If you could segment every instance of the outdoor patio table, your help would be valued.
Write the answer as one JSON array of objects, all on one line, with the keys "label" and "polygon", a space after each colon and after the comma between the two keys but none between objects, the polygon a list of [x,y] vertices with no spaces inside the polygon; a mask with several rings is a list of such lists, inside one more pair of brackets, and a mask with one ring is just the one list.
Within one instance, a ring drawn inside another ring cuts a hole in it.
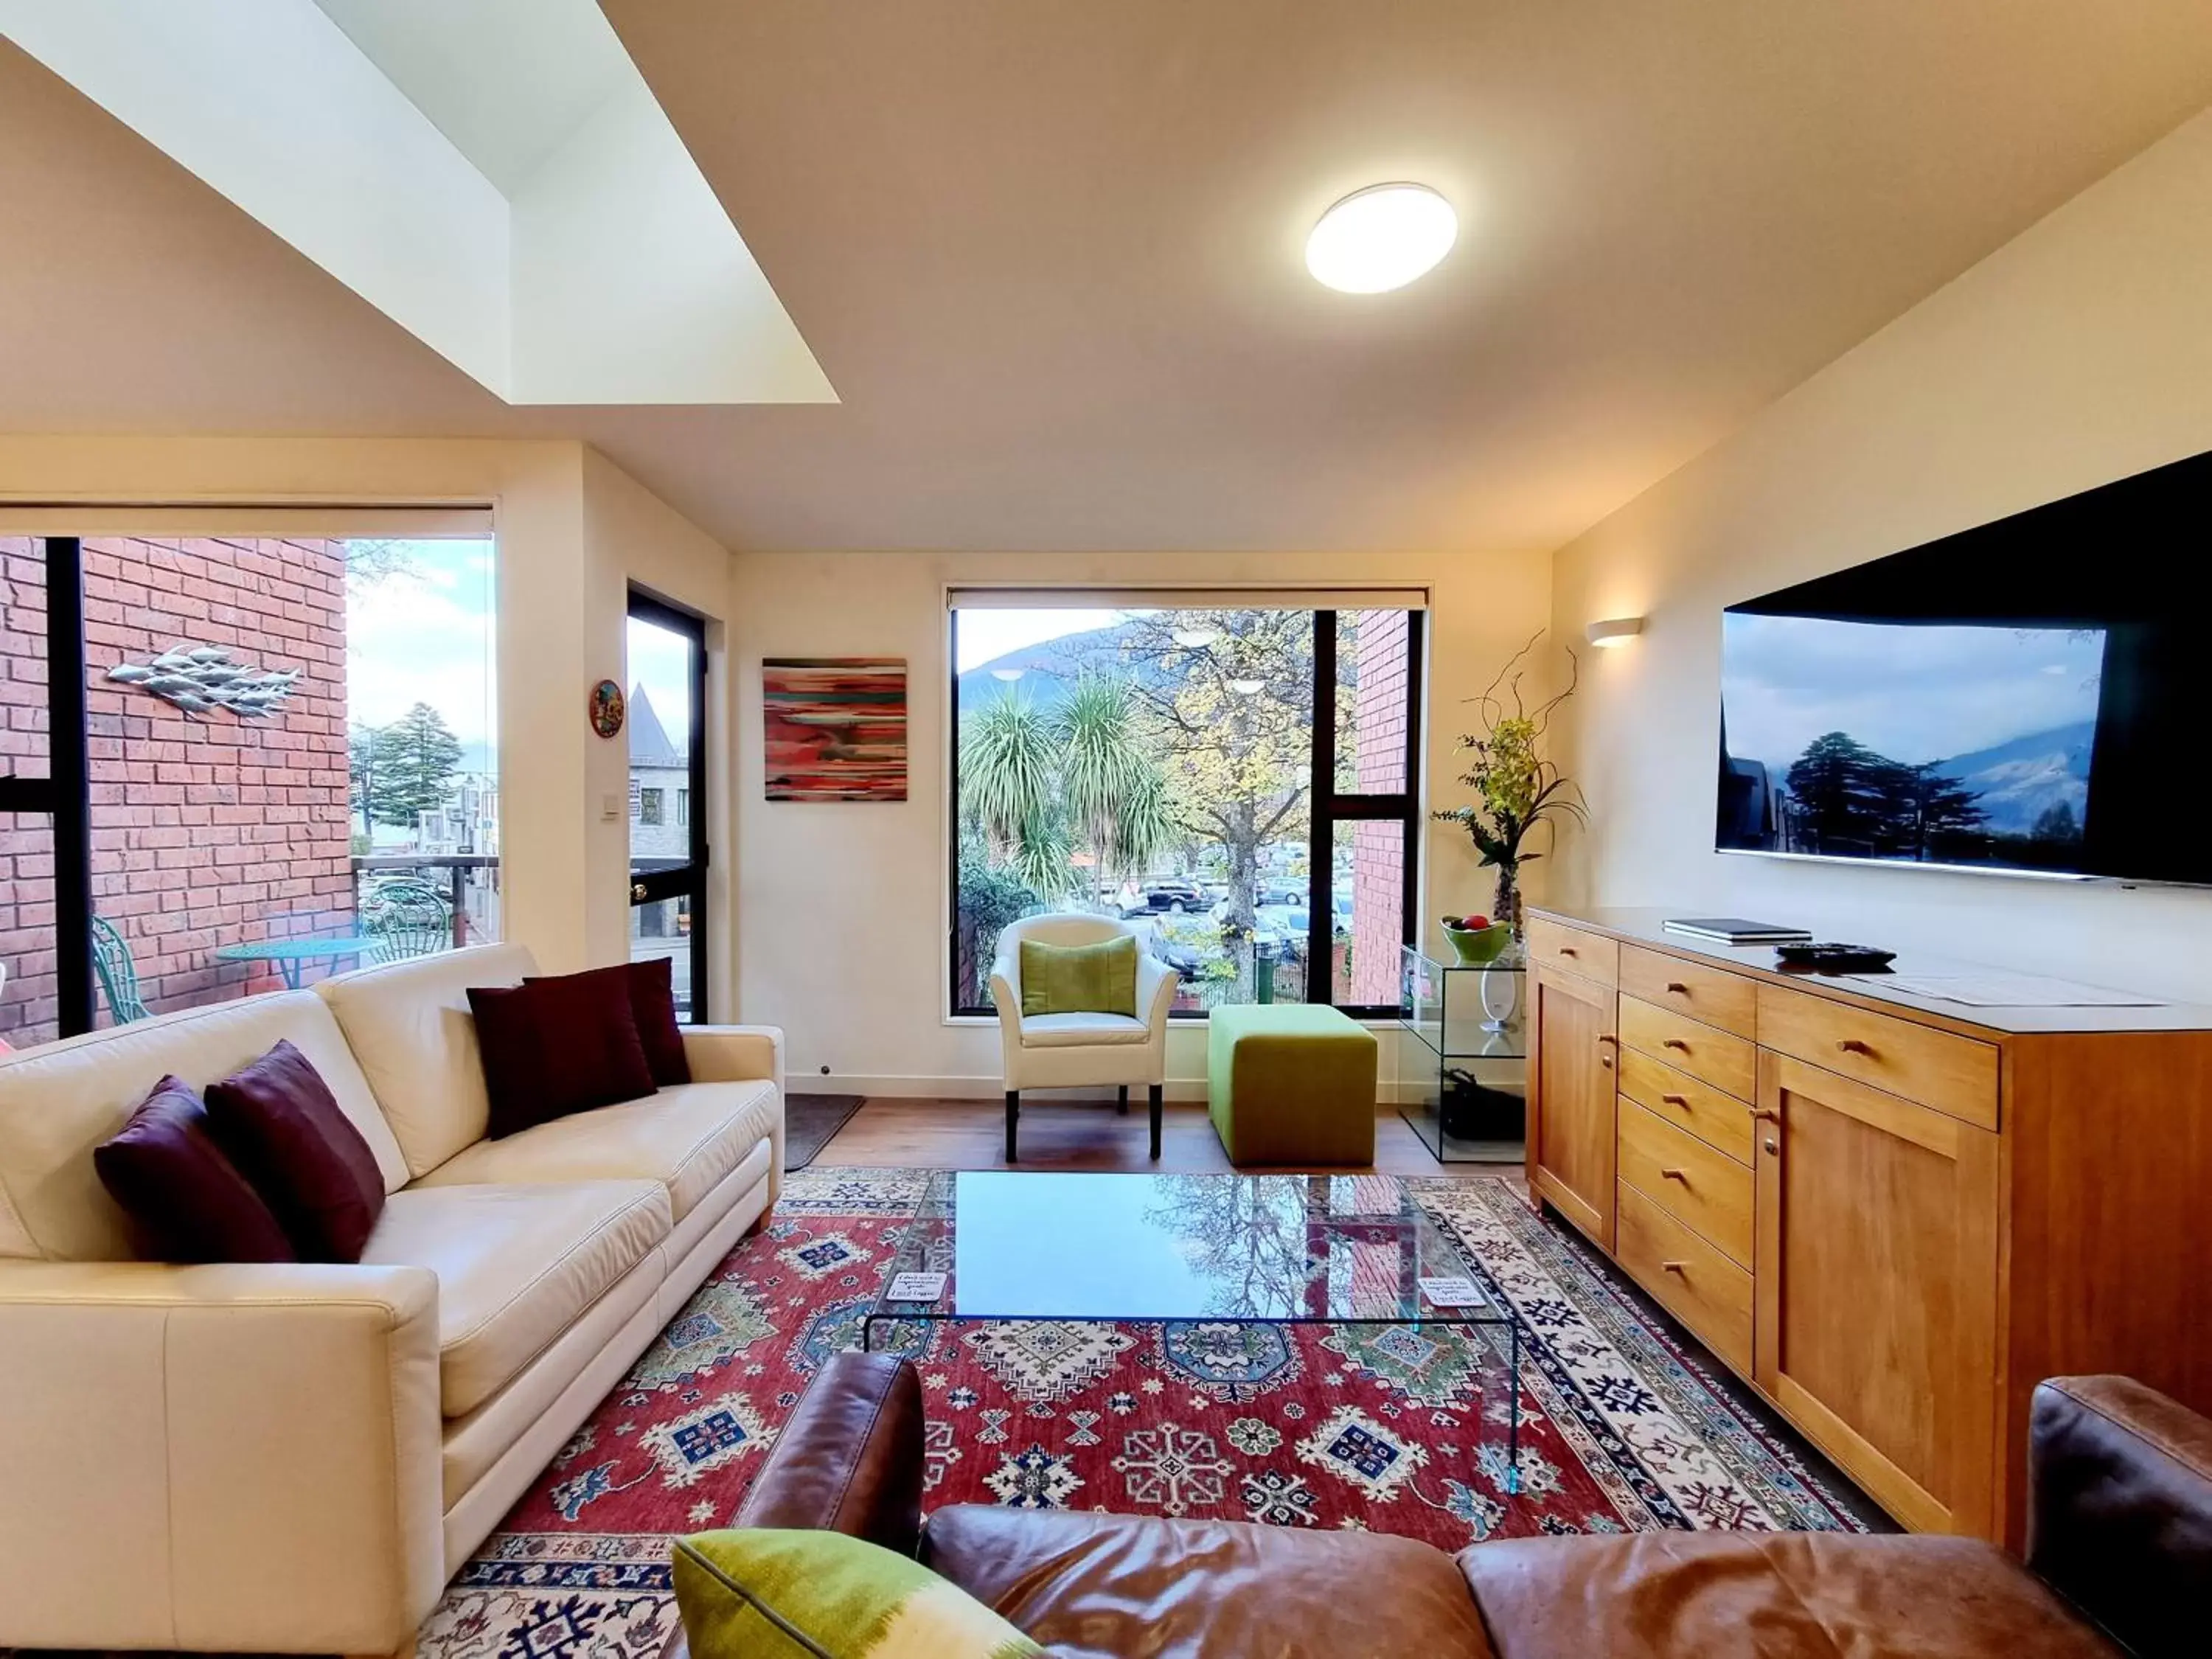
[{"label": "outdoor patio table", "polygon": [[303,964],[345,957],[359,957],[374,952],[381,941],[371,935],[350,936],[264,940],[222,946],[214,953],[218,960],[234,962],[270,962],[276,965],[288,988],[299,989]]}]

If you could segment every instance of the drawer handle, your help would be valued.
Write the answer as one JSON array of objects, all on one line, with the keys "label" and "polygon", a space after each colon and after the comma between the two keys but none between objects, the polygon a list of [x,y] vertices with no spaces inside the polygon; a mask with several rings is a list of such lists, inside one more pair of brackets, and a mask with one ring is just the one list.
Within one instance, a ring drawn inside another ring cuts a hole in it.
[{"label": "drawer handle", "polygon": [[1557,954],[1565,957],[1573,957],[1577,956],[1578,952],[1575,947],[1565,945],[1557,946]]},{"label": "drawer handle", "polygon": [[1687,1054],[1691,1046],[1685,1041],[1678,1038],[1669,1037],[1662,1041],[1662,1046],[1668,1048],[1679,1050]]},{"label": "drawer handle", "polygon": [[1770,1109],[1753,1107],[1751,1110],[1751,1115],[1753,1121],[1762,1121],[1773,1123],[1778,1126],[1781,1121],[1779,1113]]},{"label": "drawer handle", "polygon": [[1860,1039],[1848,1038],[1838,1041],[1836,1046],[1839,1053],[1857,1054],[1872,1058],[1875,1052],[1869,1044]]},{"label": "drawer handle", "polygon": [[1662,1168],[1661,1171],[1662,1177],[1680,1182],[1686,1187],[1689,1183],[1685,1171],[1678,1168]]},{"label": "drawer handle", "polygon": [[1690,994],[1689,988],[1685,983],[1678,981],[1668,981],[1665,988],[1668,993],[1686,996]]},{"label": "drawer handle", "polygon": [[1665,1093],[1661,1096],[1662,1102],[1687,1109],[1690,1104],[1686,1096],[1674,1093]]},{"label": "drawer handle", "polygon": [[1618,1047],[1620,1040],[1616,1035],[1609,1034],[1601,1034],[1596,1037],[1595,1041],[1601,1044]]},{"label": "drawer handle", "polygon": [[1663,1271],[1686,1276],[1687,1263],[1680,1261],[1667,1261],[1660,1263]]}]

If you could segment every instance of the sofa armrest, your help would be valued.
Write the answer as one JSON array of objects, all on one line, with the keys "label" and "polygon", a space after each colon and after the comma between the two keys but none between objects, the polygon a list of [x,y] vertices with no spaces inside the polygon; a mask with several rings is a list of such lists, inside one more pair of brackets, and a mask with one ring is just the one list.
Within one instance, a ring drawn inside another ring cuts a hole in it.
[{"label": "sofa armrest", "polygon": [[688,1063],[696,1081],[770,1080],[781,1095],[785,1088],[784,1034],[780,1027],[759,1025],[690,1025],[680,1028]]},{"label": "sofa armrest", "polygon": [[681,1028],[686,1058],[695,1082],[768,1080],[775,1085],[776,1099],[770,1126],[771,1160],[769,1173],[769,1204],[772,1207],[780,1195],[784,1176],[786,1132],[784,1105],[787,1091],[783,1032],[780,1027],[760,1025],[692,1025]]},{"label": "sofa armrest", "polygon": [[0,1648],[163,1648],[368,1653],[399,1649],[433,1607],[445,1583],[436,1278],[426,1268],[286,1265],[189,1266],[0,1261]]},{"label": "sofa armrest", "polygon": [[2144,1656],[2180,1652],[2183,1632],[2201,1642],[2203,1610],[2212,1604],[2212,1422],[2131,1378],[2100,1376],[2051,1378],[2034,1391],[2030,1425],[2027,1565],[2122,1644]]},{"label": "sofa armrest", "polygon": [[739,1526],[834,1530],[912,1556],[919,1541],[924,1460],[924,1414],[919,1378],[911,1363],[896,1356],[848,1351],[834,1355],[818,1374],[779,1436],[737,1519]]}]

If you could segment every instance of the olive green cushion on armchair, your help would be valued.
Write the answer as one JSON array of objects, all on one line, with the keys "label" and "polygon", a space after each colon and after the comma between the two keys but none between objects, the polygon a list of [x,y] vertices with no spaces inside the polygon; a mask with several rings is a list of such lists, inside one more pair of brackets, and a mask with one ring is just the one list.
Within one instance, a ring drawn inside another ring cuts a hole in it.
[{"label": "olive green cushion on armchair", "polygon": [[991,1609],[916,1561],[857,1538],[825,1530],[738,1528],[677,1540],[673,1559],[674,1587],[692,1659],[1043,1659],[1043,1650]]},{"label": "olive green cushion on armchair", "polygon": [[1133,936],[1126,935],[1086,945],[1056,945],[1025,939],[1019,943],[1019,966],[1023,1017],[1076,1013],[1104,1013],[1135,1018],[1139,943]]}]

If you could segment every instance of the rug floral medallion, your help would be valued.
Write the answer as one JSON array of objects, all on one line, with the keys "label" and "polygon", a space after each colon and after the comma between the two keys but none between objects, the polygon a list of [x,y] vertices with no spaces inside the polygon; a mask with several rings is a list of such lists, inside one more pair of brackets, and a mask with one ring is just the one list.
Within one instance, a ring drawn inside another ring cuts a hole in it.
[{"label": "rug floral medallion", "polygon": [[[1504,1180],[1477,1176],[1407,1183],[1463,1254],[1469,1274],[1500,1294],[1521,1322],[1520,1491],[1509,1490],[1504,1328],[988,1321],[877,1328],[876,1343],[908,1354],[921,1370],[927,1410],[925,1507],[962,1503],[1237,1519],[1294,1528],[1367,1528],[1417,1537],[1453,1552],[1485,1537],[1675,1528],[1857,1530],[1854,1515],[1603,1276],[1582,1245],[1538,1216]],[[568,1444],[459,1575],[421,1632],[424,1659],[651,1659],[674,1628],[668,1550],[673,1536],[731,1523],[781,1426],[829,1355],[860,1342],[860,1328],[927,1180],[922,1171],[811,1169],[790,1176],[770,1227],[738,1246]]]}]

